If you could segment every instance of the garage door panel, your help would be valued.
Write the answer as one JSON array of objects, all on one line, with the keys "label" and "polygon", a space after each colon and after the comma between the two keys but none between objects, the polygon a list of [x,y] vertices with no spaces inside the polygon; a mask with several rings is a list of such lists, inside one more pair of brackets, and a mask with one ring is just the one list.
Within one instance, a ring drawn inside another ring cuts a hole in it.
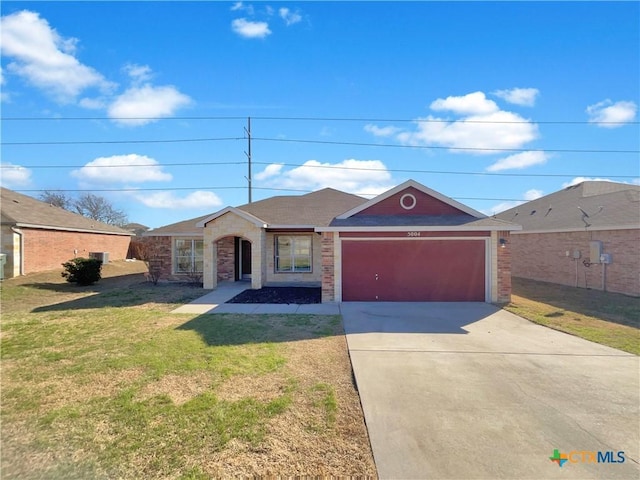
[{"label": "garage door panel", "polygon": [[485,240],[380,240],[378,241],[343,241],[342,248],[343,267],[342,271],[343,301],[485,301]]}]

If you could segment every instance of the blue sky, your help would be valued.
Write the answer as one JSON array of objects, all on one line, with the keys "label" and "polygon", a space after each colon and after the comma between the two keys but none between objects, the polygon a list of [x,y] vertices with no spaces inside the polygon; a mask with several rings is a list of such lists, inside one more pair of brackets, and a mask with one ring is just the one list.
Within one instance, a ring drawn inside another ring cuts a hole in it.
[{"label": "blue sky", "polygon": [[2,6],[2,185],[37,197],[40,190],[87,190],[105,196],[135,222],[156,227],[247,202],[247,117],[251,117],[254,200],[330,187],[365,195],[377,194],[410,178],[488,214],[551,193],[587,177],[639,183],[640,17],[639,2],[496,2],[23,2],[3,1]]}]

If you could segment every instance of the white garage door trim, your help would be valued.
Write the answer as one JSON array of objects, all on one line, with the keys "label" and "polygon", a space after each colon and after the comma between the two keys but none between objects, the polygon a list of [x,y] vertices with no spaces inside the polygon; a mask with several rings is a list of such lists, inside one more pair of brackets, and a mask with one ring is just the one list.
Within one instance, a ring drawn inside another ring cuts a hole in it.
[{"label": "white garage door trim", "polygon": [[488,303],[492,302],[494,267],[494,256],[491,254],[496,232],[491,232],[491,238],[485,237],[461,237],[457,236],[437,237],[341,237],[337,233],[334,238],[334,293],[336,302],[342,302],[342,241],[424,241],[447,240],[454,240],[483,241],[485,244],[485,302]]}]

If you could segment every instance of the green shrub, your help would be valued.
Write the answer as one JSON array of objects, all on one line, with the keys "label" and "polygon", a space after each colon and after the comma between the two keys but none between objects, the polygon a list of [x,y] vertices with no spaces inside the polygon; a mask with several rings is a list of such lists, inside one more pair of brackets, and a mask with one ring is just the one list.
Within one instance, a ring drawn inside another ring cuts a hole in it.
[{"label": "green shrub", "polygon": [[101,274],[102,260],[91,258],[86,258],[78,257],[62,264],[65,270],[61,274],[69,283],[76,283],[80,285],[90,285],[101,279]]}]

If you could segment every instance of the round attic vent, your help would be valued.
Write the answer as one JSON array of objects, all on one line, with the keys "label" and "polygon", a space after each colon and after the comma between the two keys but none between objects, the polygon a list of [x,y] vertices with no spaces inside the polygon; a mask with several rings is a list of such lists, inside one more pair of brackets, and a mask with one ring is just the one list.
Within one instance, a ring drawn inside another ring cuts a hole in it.
[{"label": "round attic vent", "polygon": [[402,208],[406,210],[410,210],[414,208],[417,202],[416,197],[412,194],[408,193],[401,196],[400,200],[400,204]]}]

